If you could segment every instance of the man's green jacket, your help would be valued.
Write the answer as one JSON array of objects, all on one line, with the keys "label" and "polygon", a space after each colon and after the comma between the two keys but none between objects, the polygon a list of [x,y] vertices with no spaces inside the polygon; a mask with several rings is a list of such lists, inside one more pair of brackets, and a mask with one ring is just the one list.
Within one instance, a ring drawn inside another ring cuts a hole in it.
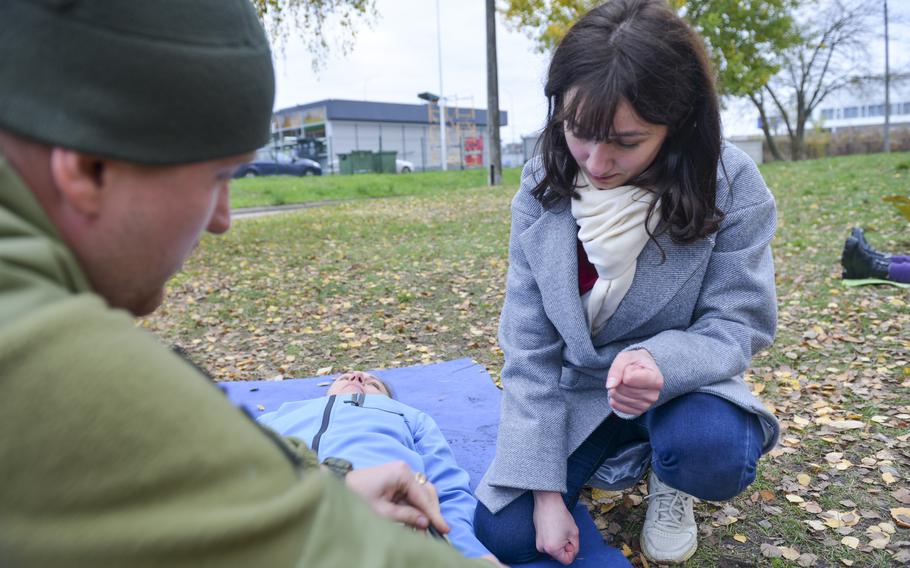
[{"label": "man's green jacket", "polygon": [[[375,516],[359,498],[316,467],[315,457],[302,443],[271,438],[231,404],[209,380],[137,326],[127,312],[111,309],[92,290],[73,256],[35,198],[8,163],[0,155],[0,566],[335,566],[340,567],[477,566],[452,549]],[[298,455],[297,466],[287,453]]]}]

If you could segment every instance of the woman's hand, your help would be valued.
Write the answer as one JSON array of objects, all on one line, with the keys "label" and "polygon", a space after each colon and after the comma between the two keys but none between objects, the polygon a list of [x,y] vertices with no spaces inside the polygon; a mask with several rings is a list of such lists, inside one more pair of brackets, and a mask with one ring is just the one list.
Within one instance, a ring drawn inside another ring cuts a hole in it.
[{"label": "woman's hand", "polygon": [[610,398],[610,404],[614,410],[633,417],[640,415],[649,410],[658,399],[664,383],[664,378],[653,358],[647,350],[638,349],[619,353],[615,358],[609,370],[606,385]]},{"label": "woman's hand", "polygon": [[427,529],[430,524],[442,534],[448,533],[450,529],[441,515],[439,500],[434,487],[429,481],[419,482],[413,471],[403,460],[378,466],[350,471],[345,477],[346,486],[356,493],[371,506],[374,511],[381,516],[422,530]]},{"label": "woman's hand", "polygon": [[565,565],[572,563],[579,550],[579,530],[573,518],[566,507],[561,492],[534,491],[534,506],[533,521],[536,533],[536,547],[539,552],[548,554],[559,562]]}]

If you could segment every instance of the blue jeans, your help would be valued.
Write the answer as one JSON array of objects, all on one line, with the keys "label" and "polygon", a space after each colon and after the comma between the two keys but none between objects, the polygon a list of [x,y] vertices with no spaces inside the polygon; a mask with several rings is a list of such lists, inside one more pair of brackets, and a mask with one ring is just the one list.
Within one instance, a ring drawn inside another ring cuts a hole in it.
[{"label": "blue jeans", "polygon": [[[594,431],[567,460],[567,492],[563,495],[566,506],[571,511],[577,503],[582,487],[603,462],[620,446],[639,439],[649,440],[652,447],[651,467],[662,481],[672,487],[699,498],[710,500],[725,500],[736,496],[754,481],[757,462],[761,454],[764,436],[758,417],[719,397],[701,393],[689,393],[651,410],[634,420],[627,421],[611,415]],[[505,564],[529,562],[540,556],[536,549],[533,521],[533,495],[527,492],[494,515],[481,502],[477,505],[474,527],[479,540]]]}]

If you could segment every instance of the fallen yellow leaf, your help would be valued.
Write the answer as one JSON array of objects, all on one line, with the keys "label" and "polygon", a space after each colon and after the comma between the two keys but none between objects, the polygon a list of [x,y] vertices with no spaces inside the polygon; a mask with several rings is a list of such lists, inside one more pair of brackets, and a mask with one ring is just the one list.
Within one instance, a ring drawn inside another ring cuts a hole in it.
[{"label": "fallen yellow leaf", "polygon": [[734,534],[733,539],[741,543],[746,543],[748,540],[747,536],[737,533],[738,534]]},{"label": "fallen yellow leaf", "polygon": [[897,478],[891,473],[890,472],[886,472],[882,474],[882,478],[885,482],[887,484],[892,484],[896,482],[897,482]]},{"label": "fallen yellow leaf", "polygon": [[845,459],[835,465],[835,469],[841,471],[848,469],[854,465],[850,462],[851,461]]},{"label": "fallen yellow leaf", "polygon": [[831,528],[837,529],[842,527],[843,525],[839,518],[833,517],[824,517],[824,523]]},{"label": "fallen yellow leaf", "polygon": [[631,508],[640,505],[643,500],[643,496],[632,494],[630,494],[625,496],[623,500],[626,507]]},{"label": "fallen yellow leaf", "polygon": [[613,500],[621,496],[621,492],[613,491],[608,491],[598,488],[593,488],[591,495],[592,499],[599,502]]},{"label": "fallen yellow leaf", "polygon": [[906,507],[901,507],[899,508],[891,508],[890,511],[892,517],[897,525],[903,528],[910,528],[910,508]]},{"label": "fallen yellow leaf", "polygon": [[860,542],[858,538],[850,536],[842,538],[841,543],[853,549],[858,548]]},{"label": "fallen yellow leaf", "polygon": [[839,452],[831,452],[825,455],[825,459],[828,463],[833,464],[840,462],[843,457],[843,454]]},{"label": "fallen yellow leaf", "polygon": [[790,547],[785,547],[781,546],[780,549],[783,557],[788,560],[796,560],[800,557],[800,553],[794,548]]},{"label": "fallen yellow leaf", "polygon": [[835,510],[828,510],[818,515],[829,527],[837,529],[845,526],[849,527],[854,526],[859,522],[860,517],[853,511],[843,513]]},{"label": "fallen yellow leaf", "polygon": [[805,502],[803,498],[797,495],[791,494],[787,494],[785,497],[789,502],[794,503],[800,503]]},{"label": "fallen yellow leaf", "polygon": [[816,514],[822,513],[822,509],[820,505],[819,506],[817,502],[811,501],[800,505],[803,509],[809,513]]},{"label": "fallen yellow leaf", "polygon": [[896,530],[893,524],[887,522],[883,522],[876,525],[881,532],[891,535],[895,534]]},{"label": "fallen yellow leaf", "polygon": [[804,521],[814,530],[820,532],[826,530],[825,525],[821,522],[817,520]]},{"label": "fallen yellow leaf", "polygon": [[809,485],[811,481],[811,477],[805,473],[801,473],[797,475],[797,480],[799,484],[805,487]]},{"label": "fallen yellow leaf", "polygon": [[869,547],[879,550],[884,550],[891,540],[885,536],[870,540]]}]

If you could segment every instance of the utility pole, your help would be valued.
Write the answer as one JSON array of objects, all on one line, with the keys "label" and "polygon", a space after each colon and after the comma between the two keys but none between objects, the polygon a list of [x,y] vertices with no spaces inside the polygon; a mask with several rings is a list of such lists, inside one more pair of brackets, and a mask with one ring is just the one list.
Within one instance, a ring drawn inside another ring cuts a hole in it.
[{"label": "utility pole", "polygon": [[488,102],[487,117],[489,152],[489,185],[495,186],[502,184],[502,167],[500,133],[500,124],[497,59],[495,23],[495,0],[486,0],[486,20],[487,80]]},{"label": "utility pole", "polygon": [[890,150],[890,79],[889,50],[889,38],[888,7],[887,0],[883,0],[884,14],[884,30],[885,52],[885,95],[884,132],[883,136],[884,140],[884,152],[889,154]]}]

